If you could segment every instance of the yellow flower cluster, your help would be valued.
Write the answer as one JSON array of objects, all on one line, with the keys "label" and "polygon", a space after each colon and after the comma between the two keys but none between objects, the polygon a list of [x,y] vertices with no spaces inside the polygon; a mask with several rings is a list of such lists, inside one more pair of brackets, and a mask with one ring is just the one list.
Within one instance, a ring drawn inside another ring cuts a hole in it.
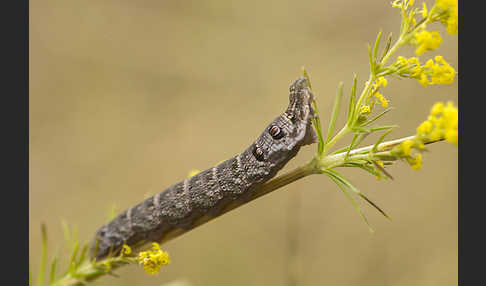
[{"label": "yellow flower cluster", "polygon": [[429,84],[449,84],[453,83],[455,75],[455,69],[451,66],[444,60],[442,56],[437,56],[434,58],[435,62],[431,59],[429,59],[424,66],[424,71],[430,78]]},{"label": "yellow flower cluster", "polygon": [[[388,104],[388,100],[380,93],[378,91],[381,86],[386,87],[388,83],[386,79],[382,76],[377,79],[376,83],[373,84],[373,91],[374,89],[373,95],[381,104],[384,108],[387,108],[389,103]],[[377,103],[376,101],[375,104]]]},{"label": "yellow flower cluster", "polygon": [[437,101],[433,106],[427,119],[417,127],[417,135],[412,139],[408,139],[403,142],[392,150],[392,154],[400,158],[405,158],[410,165],[412,169],[417,170],[421,168],[422,164],[422,155],[418,154],[414,156],[412,154],[412,149],[421,150],[425,150],[425,143],[444,139],[457,146],[458,144],[458,109],[451,101],[446,104]]},{"label": "yellow flower cluster", "polygon": [[434,31],[430,32],[426,30],[421,30],[423,31],[417,32],[414,35],[414,39],[412,42],[413,45],[417,46],[417,48],[415,52],[417,55],[420,55],[427,51],[431,51],[439,48],[441,43],[442,43],[442,39],[440,35],[437,31]]},{"label": "yellow flower cluster", "polygon": [[362,107],[361,105],[360,113],[363,114],[367,114],[371,112],[370,106],[368,105],[363,105]]},{"label": "yellow flower cluster", "polygon": [[444,139],[453,144],[457,146],[458,144],[458,110],[452,102],[448,102],[445,106],[442,102],[438,102],[432,107],[431,112],[427,120],[422,123],[417,129],[417,135],[425,140],[435,141],[437,140]]},{"label": "yellow flower cluster", "polygon": [[412,154],[412,148],[418,149],[419,150],[423,150],[425,147],[423,143],[419,140],[416,140],[414,137],[414,140],[412,140],[408,139],[403,142],[396,148],[394,152],[396,156],[403,158],[405,158],[408,163],[409,163],[411,168],[414,170],[418,170],[421,168],[422,164],[422,155],[418,154],[414,156]]},{"label": "yellow flower cluster", "polygon": [[414,4],[414,0],[396,0],[392,2],[392,7],[397,8],[402,8],[403,6],[403,9],[408,9],[408,7],[413,5]]},{"label": "yellow flower cluster", "polygon": [[440,18],[441,23],[445,25],[448,33],[454,35],[458,33],[458,0],[437,0],[434,7],[438,10],[437,13],[438,15],[442,15]]},{"label": "yellow flower cluster", "polygon": [[454,79],[456,73],[454,68],[445,61],[442,56],[436,56],[434,60],[430,59],[422,66],[417,58],[413,57],[409,59],[399,56],[395,64],[399,69],[398,73],[402,76],[414,78],[420,83],[425,86],[436,84],[449,84],[453,83]]},{"label": "yellow flower cluster", "polygon": [[420,154],[418,154],[414,157],[411,156],[406,158],[407,161],[410,165],[411,169],[415,170],[419,170],[422,166],[422,155]]},{"label": "yellow flower cluster", "polygon": [[137,259],[141,265],[142,263],[145,270],[148,274],[154,274],[158,273],[161,267],[170,263],[170,259],[168,253],[161,250],[160,245],[154,242],[152,245],[152,249],[147,251],[140,252]]}]

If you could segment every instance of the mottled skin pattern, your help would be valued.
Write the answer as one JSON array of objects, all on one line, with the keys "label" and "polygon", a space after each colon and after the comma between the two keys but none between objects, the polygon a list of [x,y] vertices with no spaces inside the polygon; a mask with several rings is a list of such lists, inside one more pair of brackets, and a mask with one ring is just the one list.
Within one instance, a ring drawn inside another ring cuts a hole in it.
[{"label": "mottled skin pattern", "polygon": [[252,192],[273,177],[292,158],[296,155],[301,146],[316,142],[316,136],[311,125],[311,119],[315,115],[311,106],[312,96],[308,88],[308,81],[304,78],[299,78],[290,86],[289,105],[286,111],[270,123],[256,140],[242,153],[194,176],[176,184],[150,198],[127,210],[107,224],[101,227],[97,232],[91,246],[91,255],[99,259],[107,256],[110,252],[116,254],[124,243],[130,246],[145,244],[153,241],[158,242],[170,231],[177,229],[191,229],[197,220],[203,216],[217,217],[223,207],[236,200],[246,200],[251,196]]}]

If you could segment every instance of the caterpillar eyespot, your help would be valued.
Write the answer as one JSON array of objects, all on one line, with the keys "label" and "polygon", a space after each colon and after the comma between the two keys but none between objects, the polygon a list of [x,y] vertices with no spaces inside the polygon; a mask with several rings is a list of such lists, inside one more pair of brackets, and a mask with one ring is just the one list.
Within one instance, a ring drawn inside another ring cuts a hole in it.
[{"label": "caterpillar eyespot", "polygon": [[269,134],[275,139],[281,139],[285,134],[281,129],[281,128],[275,125],[272,125],[269,130]]},{"label": "caterpillar eyespot", "polygon": [[253,150],[253,154],[258,161],[264,161],[264,153],[262,149],[257,146],[255,146],[255,148]]}]

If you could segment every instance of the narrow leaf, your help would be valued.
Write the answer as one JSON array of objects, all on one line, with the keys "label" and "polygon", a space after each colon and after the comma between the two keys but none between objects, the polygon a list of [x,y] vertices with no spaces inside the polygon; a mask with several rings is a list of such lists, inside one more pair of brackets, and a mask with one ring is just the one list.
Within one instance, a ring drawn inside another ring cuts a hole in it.
[{"label": "narrow leaf", "polygon": [[51,264],[51,269],[50,274],[49,285],[51,285],[55,280],[56,270],[56,266],[58,258],[56,257],[55,256]]},{"label": "narrow leaf", "polygon": [[383,210],[370,200],[362,193],[359,193],[358,195],[365,200],[374,207],[384,216],[391,221],[391,217],[388,216]]},{"label": "narrow leaf", "polygon": [[326,170],[331,173],[339,180],[350,189],[364,199],[374,207],[387,218],[390,220],[392,219],[380,208],[374,203],[370,200],[360,191],[356,188],[339,173],[335,170]]},{"label": "narrow leaf", "polygon": [[374,166],[377,168],[384,174],[389,178],[393,180],[395,179],[381,166],[375,162],[373,161]]},{"label": "narrow leaf", "polygon": [[37,281],[37,286],[39,286],[43,285],[46,264],[47,262],[47,233],[46,226],[43,222],[41,225],[42,244],[41,253],[41,260],[39,270],[39,275]]},{"label": "narrow leaf", "polygon": [[351,144],[350,143],[349,148],[346,153],[344,159],[344,161],[346,161],[352,148],[354,148],[353,146],[359,135],[360,134],[354,134]]},{"label": "narrow leaf", "polygon": [[374,70],[374,65],[372,53],[372,49],[370,44],[368,44],[368,50],[370,65],[370,71],[373,76],[375,74]]},{"label": "narrow leaf", "polygon": [[376,64],[377,55],[381,38],[382,35],[382,31],[380,30],[377,36],[373,50],[373,62],[375,66]]},{"label": "narrow leaf", "polygon": [[379,144],[382,144],[381,143],[387,135],[393,131],[394,127],[390,127],[392,128],[388,128],[390,129],[388,130],[381,136],[380,137],[374,145],[372,149],[372,152],[376,152],[378,151],[377,147],[378,149]]},{"label": "narrow leaf", "polygon": [[[316,101],[315,100],[315,94],[313,99],[312,104],[315,114],[315,116],[312,120],[313,126],[317,134],[318,140],[318,152],[317,152],[319,155],[322,154],[324,147],[324,142],[322,134],[322,128],[321,124],[318,110]],[[309,86],[309,89],[312,93],[312,88],[310,78],[305,68],[306,67],[302,67],[302,76],[306,78],[308,82]]]},{"label": "narrow leaf", "polygon": [[352,126],[354,119],[354,114],[356,111],[357,107],[355,106],[356,102],[356,98],[357,80],[357,75],[355,74],[353,78],[353,84],[352,86],[350,99],[348,109],[348,119],[347,117],[348,126]]},{"label": "narrow leaf", "polygon": [[66,245],[70,246],[71,244],[71,236],[69,227],[66,221],[64,220],[61,221],[61,222]]},{"label": "narrow leaf", "polygon": [[360,145],[360,143],[370,134],[368,133],[358,133],[358,137],[354,144],[352,145],[347,146],[333,152],[332,155],[340,153],[342,153],[351,149],[351,150]]},{"label": "narrow leaf", "polygon": [[370,124],[380,118],[394,108],[389,108],[385,110],[371,119],[370,119],[363,124],[362,126],[366,126]]},{"label": "narrow leaf", "polygon": [[74,247],[73,253],[70,260],[69,265],[69,273],[73,274],[76,268],[76,258],[79,247],[79,243],[80,242],[76,241]]},{"label": "narrow leaf", "polygon": [[387,54],[390,49],[391,45],[392,37],[392,33],[390,33],[390,35],[388,37],[387,43],[380,59],[380,63],[381,63],[383,59]]},{"label": "narrow leaf", "polygon": [[326,145],[331,139],[334,131],[334,127],[338,117],[342,99],[343,95],[343,84],[341,81],[338,86],[336,97],[332,111],[330,121],[326,138],[325,143]]},{"label": "narrow leaf", "polygon": [[88,248],[88,244],[84,244],[84,245],[81,252],[80,256],[76,264],[76,268],[79,267],[79,266],[83,261]]},{"label": "narrow leaf", "polygon": [[355,132],[365,133],[369,133],[372,131],[369,129],[363,128],[361,127],[357,126],[352,129]]},{"label": "narrow leaf", "polygon": [[334,175],[334,174],[325,172],[329,178],[335,182],[345,195],[351,202],[353,206],[357,211],[363,220],[364,220],[368,227],[370,232],[374,232],[373,228],[371,226],[368,221],[366,217],[361,210],[361,209],[354,199],[351,196],[346,189],[342,184]]},{"label": "narrow leaf", "polygon": [[371,132],[373,132],[383,130],[387,130],[391,129],[392,130],[398,126],[396,125],[389,125],[387,126],[373,127],[368,130]]}]

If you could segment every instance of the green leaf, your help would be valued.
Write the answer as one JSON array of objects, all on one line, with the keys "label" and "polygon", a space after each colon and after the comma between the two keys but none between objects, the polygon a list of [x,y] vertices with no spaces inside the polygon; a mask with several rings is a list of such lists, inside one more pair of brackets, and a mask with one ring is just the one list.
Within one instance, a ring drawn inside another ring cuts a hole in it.
[{"label": "green leaf", "polygon": [[58,259],[57,257],[54,257],[52,262],[51,265],[50,277],[49,281],[49,285],[51,285],[55,280],[56,270],[56,266]]},{"label": "green leaf", "polygon": [[66,221],[64,220],[61,221],[61,222],[63,230],[64,237],[66,245],[68,245],[70,247],[72,242],[71,239],[71,235],[69,227]]},{"label": "green leaf", "polygon": [[345,155],[344,160],[345,161],[346,161],[352,148],[354,148],[353,146],[359,135],[360,134],[354,134],[351,144],[350,144],[348,149]]},{"label": "green leaf", "polygon": [[344,83],[340,82],[337,90],[336,97],[332,111],[326,139],[324,142],[326,145],[331,139],[334,131],[334,127],[338,117],[342,99],[343,95],[343,84]]},{"label": "green leaf", "polygon": [[79,247],[79,243],[80,242],[76,241],[74,247],[74,248],[69,264],[69,273],[73,274],[76,269],[76,258]]},{"label": "green leaf", "polygon": [[394,108],[391,108],[393,107],[389,108],[385,110],[371,119],[369,119],[369,120],[362,124],[362,126],[366,126],[370,124],[380,118]]},{"label": "green leaf", "polygon": [[384,216],[389,220],[391,221],[391,217],[390,217],[379,207],[373,202],[369,199],[362,193],[359,193],[358,195],[365,200],[374,207]]},{"label": "green leaf", "polygon": [[39,286],[43,285],[46,264],[47,262],[47,233],[46,226],[43,222],[41,225],[42,244],[41,253],[41,260],[39,268],[39,275],[37,281],[37,286]]},{"label": "green leaf", "polygon": [[[322,134],[322,128],[320,120],[319,112],[318,111],[317,104],[314,97],[312,104],[315,114],[315,116],[312,120],[313,126],[317,134],[318,140],[318,152],[317,150],[318,155],[322,154],[324,147],[324,142]],[[312,88],[310,78],[305,68],[303,66],[302,69],[302,76],[306,78],[308,82],[309,85],[309,89],[312,93]]]},{"label": "green leaf", "polygon": [[85,258],[85,254],[86,254],[88,248],[88,244],[84,244],[84,245],[81,252],[80,256],[76,264],[76,268],[82,263]]},{"label": "green leaf", "polygon": [[348,146],[342,148],[332,153],[332,155],[339,154],[337,153],[342,153],[342,152],[350,150],[350,151],[359,145],[369,134],[370,133],[357,133],[358,137],[354,144],[352,144]]},{"label": "green leaf", "polygon": [[311,85],[310,78],[305,68],[305,67],[302,66],[302,76],[306,78],[308,82],[309,86],[309,90],[312,91],[312,87]]},{"label": "green leaf", "polygon": [[368,161],[364,161],[366,162],[349,162],[343,165],[343,167],[357,167],[362,169],[367,172],[375,176],[379,176],[380,174],[373,168],[369,165],[368,166]]},{"label": "green leaf", "polygon": [[374,207],[383,215],[388,219],[391,220],[391,218],[380,208],[374,203],[370,200],[360,191],[356,188],[339,173],[335,170],[331,169],[326,170],[331,173],[345,185],[351,190],[356,193],[362,198],[364,199]]},{"label": "green leaf", "polygon": [[357,203],[355,201],[350,195],[342,183],[339,179],[335,177],[335,175],[329,172],[325,172],[325,174],[335,182],[345,195],[351,202],[353,206],[357,211],[367,225],[369,229],[370,232],[374,232],[373,228],[371,226],[368,221],[366,217],[361,210],[361,209]]},{"label": "green leaf", "polygon": [[388,130],[381,136],[380,137],[374,145],[372,149],[373,154],[374,153],[378,151],[378,149],[377,149],[379,145],[384,139],[387,135],[393,131],[394,127],[393,125],[392,127],[388,128],[390,130]]},{"label": "green leaf", "polygon": [[101,237],[99,234],[96,238],[95,243],[93,254],[93,258],[92,262],[95,263],[96,263],[96,259],[98,252],[99,248],[99,244]]},{"label": "green leaf", "polygon": [[368,130],[371,132],[379,131],[383,130],[387,130],[391,129],[392,131],[392,129],[397,127],[397,125],[389,125],[387,126],[373,127]]},{"label": "green leaf", "polygon": [[350,99],[348,109],[348,113],[347,122],[348,126],[352,126],[354,122],[354,115],[356,108],[355,103],[356,105],[356,99],[357,79],[357,75],[355,74],[353,78],[353,84],[352,86]]},{"label": "green leaf", "polygon": [[390,49],[391,45],[392,38],[392,34],[391,32],[388,38],[387,43],[380,59],[380,64],[385,56],[386,56]]},{"label": "green leaf", "polygon": [[352,131],[362,133],[368,134],[372,131],[369,129],[363,128],[359,126],[356,126],[352,128]]},{"label": "green leaf", "polygon": [[393,180],[395,179],[384,169],[384,168],[374,161],[372,161],[375,167],[377,168],[384,174],[389,178]]},{"label": "green leaf", "polygon": [[380,30],[377,36],[373,50],[373,56],[372,61],[373,59],[373,64],[375,65],[377,64],[376,59],[377,59],[377,55],[381,38],[382,34],[382,31]]},{"label": "green leaf", "polygon": [[370,66],[370,72],[373,76],[375,74],[374,61],[373,63],[372,49],[370,44],[368,44],[368,50]]}]

